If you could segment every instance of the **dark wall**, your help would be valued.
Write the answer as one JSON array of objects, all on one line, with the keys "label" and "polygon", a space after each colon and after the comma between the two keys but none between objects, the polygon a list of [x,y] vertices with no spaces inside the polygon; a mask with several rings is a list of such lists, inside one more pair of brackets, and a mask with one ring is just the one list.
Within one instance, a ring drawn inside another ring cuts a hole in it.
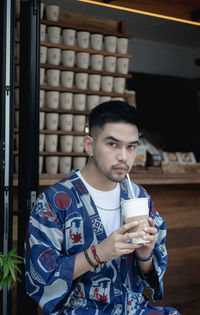
[{"label": "dark wall", "polygon": [[192,80],[166,76],[144,74],[138,73],[133,73],[132,79],[127,80],[127,89],[136,91],[136,101],[138,110],[141,115],[143,123],[143,133],[146,138],[159,148],[164,150],[173,152],[182,151],[193,151],[195,154],[197,159],[200,160],[200,111],[197,100],[197,91],[200,90],[200,84],[199,80]]}]

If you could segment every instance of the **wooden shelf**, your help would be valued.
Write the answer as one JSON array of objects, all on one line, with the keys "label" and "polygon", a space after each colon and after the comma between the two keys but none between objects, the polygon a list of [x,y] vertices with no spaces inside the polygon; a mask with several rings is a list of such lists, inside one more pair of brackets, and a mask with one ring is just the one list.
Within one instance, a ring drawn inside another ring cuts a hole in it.
[{"label": "wooden shelf", "polygon": [[[46,106],[40,108],[40,112],[55,113],[71,114],[78,115],[89,115],[89,111],[81,111],[70,109],[72,110],[66,110],[59,108],[55,109],[53,108],[49,108]],[[14,109],[17,110],[19,110],[19,105],[14,105]],[[15,131],[18,132],[18,130]]]},{"label": "wooden shelf", "polygon": [[[86,52],[92,54],[100,54],[104,56],[113,56],[119,58],[124,58],[131,59],[132,57],[132,55],[128,54],[124,54],[108,52],[109,51],[98,50],[87,48],[83,48],[76,46],[72,46],[61,44],[57,44],[49,42],[40,42],[40,46],[45,46],[49,48],[59,48],[62,50],[72,50],[76,52]],[[15,41],[18,42],[19,42],[19,38],[16,38]]]},{"label": "wooden shelf", "polygon": [[45,91],[55,90],[53,91],[67,92],[83,94],[92,95],[108,96],[115,97],[121,97],[126,98],[128,97],[127,94],[122,94],[111,92],[106,92],[99,90],[101,91],[96,91],[85,89],[87,90],[82,90],[74,88],[65,88],[58,86],[60,87],[55,87],[44,85],[40,85],[40,89],[47,90]]},{"label": "wooden shelf", "polygon": [[102,76],[110,76],[117,77],[132,78],[132,74],[124,74],[116,72],[99,71],[91,69],[92,68],[85,69],[74,67],[67,67],[62,65],[58,65],[44,64],[40,64],[41,69],[42,68],[49,69],[57,69],[63,71],[71,71],[80,73],[97,74],[101,75]]},{"label": "wooden shelf", "polygon": [[[88,134],[85,132],[68,131],[58,130],[53,130],[41,129],[40,132],[42,134],[50,134],[65,135],[69,135],[84,136]],[[15,133],[19,133],[19,129],[18,128],[14,128],[14,131]]]},{"label": "wooden shelf", "polygon": [[[137,168],[133,169],[133,170],[130,174],[131,180],[138,184],[145,185],[163,185],[196,184],[200,184],[200,174],[166,174],[162,173],[162,169],[160,168],[150,169],[146,168],[138,170]],[[49,174],[41,174],[40,177],[40,186],[49,186],[53,184],[66,176],[65,174],[57,174],[53,175]],[[16,186],[18,182],[17,181],[17,176],[15,173],[14,178],[14,185]],[[82,156],[86,156],[84,152]]]},{"label": "wooden shelf", "polygon": [[62,21],[59,21],[55,22],[43,19],[41,20],[41,24],[45,24],[48,26],[57,26],[63,28],[67,28],[74,29],[78,31],[87,31],[91,33],[99,33],[103,35],[109,35],[113,36],[129,38],[129,39],[132,38],[132,35],[125,33],[109,31],[109,29],[107,30],[102,30],[102,28],[95,27],[81,26],[71,25],[73,24]]},{"label": "wooden shelf", "polygon": [[114,56],[118,58],[126,58],[131,59],[133,55],[127,54],[114,53],[102,50],[96,50],[88,48],[83,48],[76,46],[71,46],[62,44],[58,44],[47,42],[40,42],[40,46],[45,46],[51,48],[59,48],[63,50],[72,50],[76,52],[86,52],[92,54],[100,54],[104,56]]},{"label": "wooden shelf", "polygon": [[[128,98],[128,96],[126,93],[122,94],[111,92],[106,92],[99,90],[101,91],[96,91],[85,89],[87,90],[82,90],[74,88],[65,88],[58,86],[60,87],[54,87],[46,85],[40,85],[40,89],[42,89],[48,91],[55,91],[66,92],[82,94],[93,95],[108,96],[115,97],[119,97]],[[19,83],[15,82],[14,85],[15,87],[19,87]]]},{"label": "wooden shelf", "polygon": [[[87,158],[88,154],[85,152],[81,153],[77,152],[63,152],[59,151],[53,152],[43,151],[38,153],[40,154],[38,155],[43,156],[73,156],[71,157],[75,156],[73,157],[79,156],[84,157],[86,156]],[[19,154],[18,151],[14,151],[14,155],[18,155]]]}]

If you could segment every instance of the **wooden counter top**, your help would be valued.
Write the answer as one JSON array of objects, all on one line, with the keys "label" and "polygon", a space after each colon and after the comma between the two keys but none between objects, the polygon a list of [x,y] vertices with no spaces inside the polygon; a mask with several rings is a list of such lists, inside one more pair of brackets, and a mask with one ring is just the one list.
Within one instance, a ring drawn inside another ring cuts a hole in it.
[{"label": "wooden counter top", "polygon": [[[200,173],[188,173],[180,174],[174,173],[176,174],[163,173],[161,168],[156,167],[158,168],[133,168],[134,172],[130,173],[131,180],[137,183],[137,184],[148,185],[161,185],[182,184],[200,184]],[[65,174],[41,174],[40,177],[40,186],[49,186],[53,184],[57,181],[65,177]],[[16,173],[14,176],[14,186],[18,186],[18,181]]]}]

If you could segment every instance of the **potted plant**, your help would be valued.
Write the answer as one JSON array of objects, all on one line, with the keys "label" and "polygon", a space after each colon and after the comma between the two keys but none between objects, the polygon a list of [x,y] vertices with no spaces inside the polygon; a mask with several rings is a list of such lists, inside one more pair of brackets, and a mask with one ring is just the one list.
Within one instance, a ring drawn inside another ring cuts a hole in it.
[{"label": "potted plant", "polygon": [[18,277],[17,276],[17,272],[22,273],[18,265],[19,264],[23,263],[23,257],[17,255],[16,252],[16,248],[13,248],[13,249],[9,251],[7,255],[2,255],[4,254],[0,253],[0,290],[3,290],[4,285],[7,284],[7,290],[9,291],[12,286],[13,282],[18,281],[22,282],[20,281],[22,280]]}]

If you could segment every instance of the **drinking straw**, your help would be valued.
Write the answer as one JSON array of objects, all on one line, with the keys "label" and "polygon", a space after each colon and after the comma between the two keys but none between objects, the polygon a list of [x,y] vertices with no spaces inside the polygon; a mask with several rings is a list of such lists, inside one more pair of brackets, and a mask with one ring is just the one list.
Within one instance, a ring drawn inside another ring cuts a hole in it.
[{"label": "drinking straw", "polygon": [[135,198],[135,194],[134,194],[131,182],[129,174],[127,172],[127,177],[129,186],[132,196],[133,200]]}]

